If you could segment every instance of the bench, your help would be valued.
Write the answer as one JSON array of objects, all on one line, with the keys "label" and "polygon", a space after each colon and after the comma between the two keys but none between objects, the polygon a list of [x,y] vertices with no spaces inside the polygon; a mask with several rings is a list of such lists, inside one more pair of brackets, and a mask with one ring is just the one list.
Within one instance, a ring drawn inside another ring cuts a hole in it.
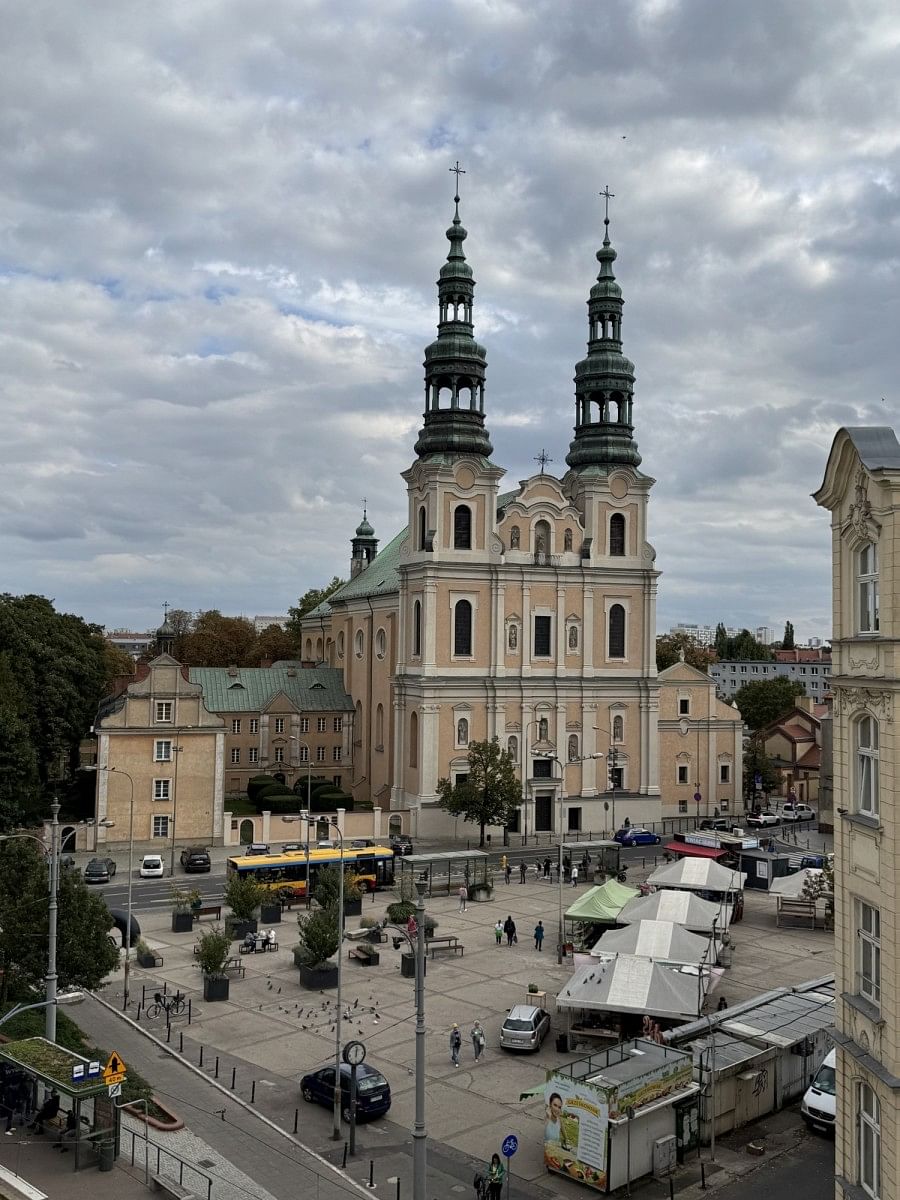
[{"label": "bench", "polygon": [[460,943],[458,937],[453,935],[449,935],[438,937],[430,937],[426,939],[426,951],[430,949],[432,960],[436,950],[451,950],[456,954],[464,954],[464,945]]},{"label": "bench", "polygon": [[173,1180],[159,1175],[151,1175],[152,1190],[160,1193],[172,1200],[194,1200],[195,1194]]},{"label": "bench", "polygon": [[816,902],[811,899],[787,898],[779,896],[777,900],[777,908],[776,925],[780,927],[783,918],[796,918],[810,922],[810,928],[815,928],[816,916]]},{"label": "bench", "polygon": [[238,974],[242,977],[245,977],[246,970],[240,957],[233,957],[228,959],[224,965],[223,969],[226,975],[230,973]]},{"label": "bench", "polygon": [[370,966],[379,965],[380,961],[380,954],[371,944],[365,943],[360,943],[348,951],[348,959],[353,959],[365,966]]},{"label": "bench", "polygon": [[204,916],[213,916],[217,921],[221,919],[221,914],[222,910],[221,905],[207,905],[192,910],[194,920],[198,920]]}]

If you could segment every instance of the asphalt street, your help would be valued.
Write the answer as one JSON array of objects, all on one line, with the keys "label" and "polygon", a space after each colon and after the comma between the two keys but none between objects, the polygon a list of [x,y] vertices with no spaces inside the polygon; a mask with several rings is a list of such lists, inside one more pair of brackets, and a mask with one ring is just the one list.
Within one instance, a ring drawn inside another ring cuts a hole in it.
[{"label": "asphalt street", "polygon": [[748,1177],[735,1180],[715,1190],[716,1200],[745,1200],[749,1193],[772,1200],[831,1200],[834,1194],[834,1141],[826,1137],[813,1136],[805,1139],[796,1150],[785,1153],[762,1166]]}]

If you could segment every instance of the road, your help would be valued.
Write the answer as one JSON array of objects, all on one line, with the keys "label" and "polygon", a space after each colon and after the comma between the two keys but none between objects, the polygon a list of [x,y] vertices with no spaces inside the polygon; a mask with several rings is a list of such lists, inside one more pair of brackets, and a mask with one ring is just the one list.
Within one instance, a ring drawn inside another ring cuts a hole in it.
[{"label": "road", "polygon": [[796,1150],[780,1155],[745,1178],[740,1179],[716,1189],[715,1194],[716,1200],[746,1200],[749,1193],[772,1200],[831,1200],[834,1194],[834,1140],[817,1136],[804,1139]]}]

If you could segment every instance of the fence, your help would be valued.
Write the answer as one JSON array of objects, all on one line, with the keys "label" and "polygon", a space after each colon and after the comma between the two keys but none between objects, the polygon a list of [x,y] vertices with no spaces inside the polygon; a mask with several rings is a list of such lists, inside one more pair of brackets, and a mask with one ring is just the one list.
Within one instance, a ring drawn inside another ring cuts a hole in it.
[{"label": "fence", "polygon": [[[210,1200],[213,1181],[211,1177],[174,1153],[160,1146],[153,1141],[145,1142],[143,1134],[123,1126],[120,1135],[122,1139],[130,1138],[130,1151],[124,1148],[120,1148],[120,1156],[128,1157],[132,1167],[143,1169],[145,1165],[144,1158],[144,1147],[149,1155],[149,1171],[160,1177],[176,1181],[180,1187],[185,1188],[185,1173],[189,1173],[190,1186],[187,1190]],[[200,1180],[200,1191],[195,1180]]]}]

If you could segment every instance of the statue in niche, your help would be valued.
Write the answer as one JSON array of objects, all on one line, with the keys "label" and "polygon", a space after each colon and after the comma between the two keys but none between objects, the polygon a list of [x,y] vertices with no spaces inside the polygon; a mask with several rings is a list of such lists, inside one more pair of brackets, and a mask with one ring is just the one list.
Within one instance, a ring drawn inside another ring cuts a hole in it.
[{"label": "statue in niche", "polygon": [[518,526],[513,526],[510,531],[510,549],[519,549],[520,543],[520,531]]},{"label": "statue in niche", "polygon": [[457,744],[460,746],[467,746],[469,741],[468,734],[468,723],[467,719],[463,718],[457,722]]},{"label": "statue in niche", "polygon": [[624,723],[623,719],[620,715],[616,715],[613,719],[612,730],[613,742],[619,742],[623,740]]},{"label": "statue in niche", "polygon": [[547,718],[540,718],[538,722],[538,735],[539,741],[547,741],[548,737],[549,727]]},{"label": "statue in niche", "polygon": [[517,638],[518,640],[517,626],[513,624],[509,626],[508,635],[508,647],[510,651],[515,651],[517,648]]},{"label": "statue in niche", "polygon": [[515,760],[518,758],[518,747],[517,738],[513,736],[508,737],[507,751],[509,756]]},{"label": "statue in niche", "polygon": [[538,531],[536,535],[535,547],[537,555],[544,555],[546,552],[546,543],[544,535],[542,531]]},{"label": "statue in niche", "polygon": [[573,545],[573,538],[571,529],[567,528],[564,533],[564,551],[572,551]]},{"label": "statue in niche", "polygon": [[569,735],[568,742],[568,758],[570,762],[574,761],[578,759],[578,740],[577,735]]},{"label": "statue in niche", "polygon": [[568,648],[571,650],[577,650],[578,646],[578,629],[576,625],[570,625],[568,633]]}]

